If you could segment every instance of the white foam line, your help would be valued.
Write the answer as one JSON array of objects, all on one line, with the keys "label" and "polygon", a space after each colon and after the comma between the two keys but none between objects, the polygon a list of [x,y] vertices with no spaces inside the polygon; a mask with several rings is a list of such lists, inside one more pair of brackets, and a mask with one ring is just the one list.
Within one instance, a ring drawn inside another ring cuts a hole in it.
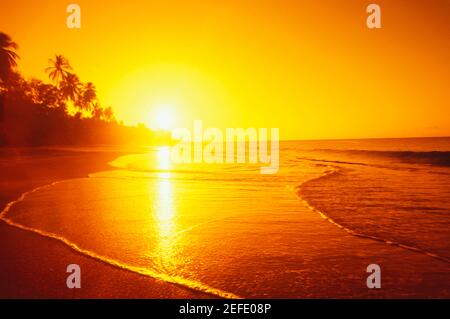
[{"label": "white foam line", "polygon": [[301,193],[301,189],[306,183],[317,180],[334,175],[340,171],[338,168],[330,166],[326,166],[331,169],[327,171],[323,174],[318,177],[311,179],[300,184],[297,188],[298,190],[297,195],[304,205],[312,211],[318,214],[325,220],[329,222],[339,228],[342,229],[352,236],[368,239],[387,244],[395,246],[403,249],[423,254],[441,261],[448,263],[450,263],[450,259],[446,257],[433,253],[423,249],[411,246],[374,236],[356,232],[338,223],[328,216],[323,212],[313,206],[309,201],[302,197]]},{"label": "white foam line", "polygon": [[162,273],[158,273],[142,267],[138,267],[117,261],[80,247],[76,244],[61,236],[45,231],[20,224],[6,217],[6,213],[16,204],[23,201],[27,196],[38,191],[52,186],[64,181],[59,181],[47,185],[38,187],[30,191],[25,192],[17,199],[8,203],[0,214],[0,219],[9,225],[23,230],[32,232],[44,237],[53,239],[61,242],[77,252],[115,267],[141,275],[149,277],[197,291],[228,299],[241,299],[243,298],[235,294],[211,287],[199,282],[187,279],[177,276],[173,276]]},{"label": "white foam line", "polygon": [[63,181],[58,181],[46,185],[37,187],[29,191],[25,192],[17,199],[8,203],[0,213],[0,219],[3,219],[7,212],[9,212],[12,207],[13,206],[18,203],[23,201],[27,196],[38,191],[55,185],[62,182]]}]

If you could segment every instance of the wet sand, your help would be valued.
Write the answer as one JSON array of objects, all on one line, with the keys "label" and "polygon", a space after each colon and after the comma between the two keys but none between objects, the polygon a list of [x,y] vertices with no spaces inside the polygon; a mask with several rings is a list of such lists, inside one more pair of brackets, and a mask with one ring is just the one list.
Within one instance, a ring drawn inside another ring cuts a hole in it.
[{"label": "wet sand", "polygon": [[[212,296],[140,275],[111,266],[78,253],[62,243],[8,225],[0,220],[0,298],[143,298],[211,298]],[[111,169],[108,162],[124,154],[112,151],[102,150],[92,152],[66,151],[46,149],[32,150],[27,151],[1,150],[0,165],[0,206],[2,210],[7,203],[18,198],[24,192],[59,180],[83,177],[94,172]],[[70,264],[79,264],[82,272],[82,289],[68,289],[66,285],[66,267]]]}]

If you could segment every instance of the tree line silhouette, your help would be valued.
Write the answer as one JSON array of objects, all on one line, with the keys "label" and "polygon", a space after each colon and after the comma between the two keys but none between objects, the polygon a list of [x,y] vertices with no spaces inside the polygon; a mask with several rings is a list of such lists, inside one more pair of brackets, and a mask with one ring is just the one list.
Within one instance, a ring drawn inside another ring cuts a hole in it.
[{"label": "tree line silhouette", "polygon": [[51,84],[38,79],[26,80],[17,70],[19,56],[17,52],[19,47],[7,34],[0,32],[0,146],[19,146],[60,145],[75,144],[79,145],[96,144],[138,144],[167,143],[170,139],[168,132],[155,132],[148,129],[143,125],[132,127],[126,126],[116,120],[112,107],[104,107],[100,104],[94,83],[89,82],[83,83],[74,72],[68,60],[63,55],[56,55],[53,59],[49,59],[49,65],[45,70],[49,77]]}]

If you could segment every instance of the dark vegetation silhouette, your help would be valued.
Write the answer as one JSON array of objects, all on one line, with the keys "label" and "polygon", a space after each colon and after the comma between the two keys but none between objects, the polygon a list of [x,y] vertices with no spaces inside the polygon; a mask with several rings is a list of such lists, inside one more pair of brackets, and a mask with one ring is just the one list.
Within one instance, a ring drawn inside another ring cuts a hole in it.
[{"label": "dark vegetation silhouette", "polygon": [[18,45],[6,34],[0,32],[0,146],[14,147],[19,146],[71,145],[108,144],[129,144],[142,145],[168,143],[170,139],[169,133],[152,131],[141,125],[134,127],[126,126],[116,121],[112,107],[103,107],[97,97],[95,85],[91,82],[83,83],[73,71],[68,60],[63,55],[57,55],[49,61],[49,65],[45,70],[49,77],[51,84],[38,79],[27,80],[17,71]]}]

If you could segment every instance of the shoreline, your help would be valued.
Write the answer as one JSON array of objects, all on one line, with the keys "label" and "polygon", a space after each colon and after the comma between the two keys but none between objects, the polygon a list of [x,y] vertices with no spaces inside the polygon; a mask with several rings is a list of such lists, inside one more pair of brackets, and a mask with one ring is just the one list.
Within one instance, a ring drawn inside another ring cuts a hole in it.
[{"label": "shoreline", "polygon": [[[449,277],[448,266],[423,254],[412,253],[402,248],[355,236],[337,227],[302,203],[290,218],[295,222],[295,236],[291,246],[297,256],[301,256],[308,262],[299,262],[291,272],[280,273],[280,278],[295,278],[300,283],[312,281],[312,285],[301,288],[291,298],[422,298],[448,298],[450,292],[445,284]],[[181,284],[171,283],[115,266],[91,256],[78,252],[65,243],[0,222],[0,299],[83,299],[116,298],[189,299],[210,299],[219,297]],[[2,212],[6,204],[21,198],[27,192],[37,187],[59,181],[86,176],[95,172],[116,169],[107,163],[120,156],[140,152],[140,150],[119,152],[55,151],[46,150],[45,154],[29,152],[28,157],[19,154],[10,159],[5,155],[0,158],[0,168],[5,172],[0,179],[0,203]],[[366,286],[366,266],[373,263],[383,265],[383,289],[369,290]],[[69,264],[79,264],[82,272],[82,289],[69,290],[66,286],[66,269]],[[275,290],[269,295],[263,294],[259,290],[243,292],[231,288],[230,291],[246,298],[286,298],[286,294]],[[276,287],[280,279],[275,278],[267,287]],[[249,281],[260,280],[250,274]]]},{"label": "shoreline", "polygon": [[398,242],[357,232],[338,223],[324,212],[318,209],[307,199],[303,196],[302,191],[303,187],[310,182],[319,180],[333,175],[334,174],[339,173],[340,169],[337,167],[329,166],[331,170],[327,171],[323,174],[315,178],[306,181],[297,186],[297,195],[300,201],[309,209],[313,212],[318,214],[322,219],[326,221],[349,234],[353,236],[381,243],[398,247],[405,250],[424,255],[429,257],[443,262],[449,265],[450,261],[447,257],[425,250],[421,248],[416,247]]},{"label": "shoreline", "polygon": [[[0,223],[0,255],[7,263],[0,262],[0,299],[39,299],[54,298],[59,299],[136,298],[215,298],[211,295],[118,268],[80,253],[62,243],[35,233],[9,225],[3,219]],[[18,153],[14,150],[0,160],[0,168],[4,173],[0,180],[0,206],[2,212],[8,204],[17,200],[26,193],[38,188],[63,180],[86,177],[90,174],[101,171],[115,169],[107,164],[120,156],[129,154],[129,151],[120,152],[114,151],[89,151],[42,149],[38,157]],[[82,289],[72,289],[66,287],[67,272],[66,267],[70,264],[79,264],[82,272]],[[137,154],[143,149],[136,149]]]}]

